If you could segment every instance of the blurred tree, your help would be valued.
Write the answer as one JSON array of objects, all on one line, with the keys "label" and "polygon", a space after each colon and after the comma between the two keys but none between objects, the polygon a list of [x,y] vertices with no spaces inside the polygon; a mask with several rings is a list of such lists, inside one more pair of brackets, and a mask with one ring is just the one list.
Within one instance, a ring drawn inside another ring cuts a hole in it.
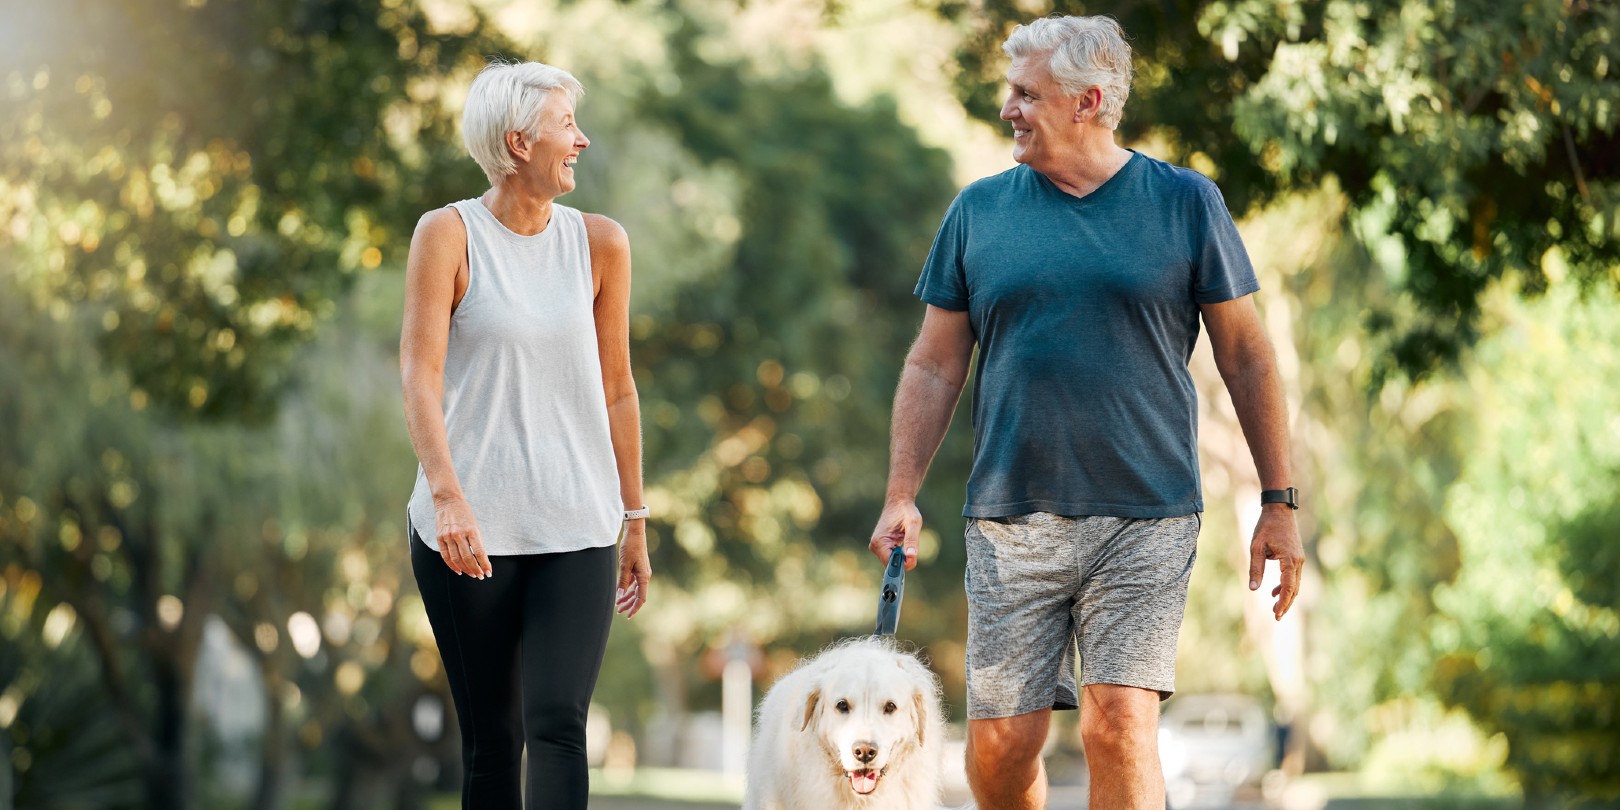
[{"label": "blurred tree", "polygon": [[1573,797],[1614,803],[1620,800],[1620,661],[1615,654],[1620,601],[1620,558],[1615,554],[1615,538],[1620,536],[1620,501],[1598,505],[1569,523],[1549,528],[1548,535],[1562,548],[1554,553],[1563,582],[1544,577],[1544,587],[1558,588],[1549,605],[1522,609],[1510,628],[1499,622],[1486,631],[1487,647],[1470,645],[1441,659],[1438,680],[1443,697],[1466,710],[1490,733],[1503,733],[1508,741],[1507,766],[1520,777],[1528,808],[1565,807]]},{"label": "blurred tree", "polygon": [[[33,808],[85,807],[124,808],[139,806],[143,791],[137,763],[121,728],[106,721],[116,710],[102,685],[94,654],[76,631],[77,616],[69,605],[39,599],[43,584],[39,573],[11,562],[0,576],[0,723],[0,804],[25,810]],[[0,529],[0,543],[13,539]]]},{"label": "blurred tree", "polygon": [[1377,746],[1379,733],[1369,709],[1398,699],[1432,693],[1432,660],[1427,635],[1435,612],[1434,589],[1455,579],[1462,564],[1454,529],[1445,521],[1444,503],[1466,455],[1467,398],[1454,397],[1437,383],[1393,379],[1381,386],[1374,384],[1379,358],[1364,329],[1364,314],[1371,308],[1397,306],[1395,285],[1371,258],[1380,243],[1355,236],[1355,223],[1344,224],[1345,199],[1331,182],[1314,194],[1285,196],[1244,222],[1245,235],[1267,290],[1258,297],[1268,324],[1287,323],[1284,333],[1271,326],[1288,390],[1295,393],[1296,472],[1311,498],[1300,516],[1308,557],[1307,592],[1302,601],[1306,653],[1297,676],[1309,687],[1308,704],[1286,706],[1304,766],[1353,770]]},{"label": "blurred tree", "polygon": [[6,0],[7,44],[0,56],[8,91],[0,98],[0,220],[30,259],[17,268],[35,294],[101,311],[101,347],[114,368],[128,370],[139,398],[210,419],[262,418],[270,414],[297,344],[307,338],[357,272],[396,258],[415,215],[480,174],[462,155],[451,114],[439,93],[445,79],[474,70],[499,46],[478,16],[470,15],[464,31],[441,32],[417,6],[385,0],[288,0],[251,4],[133,0],[39,4]]},{"label": "blurred tree", "polygon": [[1232,208],[1241,213],[1288,191],[1311,191],[1332,177],[1349,202],[1345,215],[1368,244],[1377,244],[1400,299],[1367,314],[1379,359],[1375,381],[1396,370],[1420,376],[1452,360],[1479,336],[1481,296],[1491,282],[1513,272],[1524,278],[1523,293],[1539,294],[1553,275],[1565,273],[1587,285],[1620,285],[1620,88],[1611,72],[1620,68],[1620,5],[1590,0],[1529,0],[1506,9],[1491,0],[1328,0],[1312,3],[1259,0],[1146,0],[1102,5],[1075,0],[1031,4],[1017,0],[938,0],[937,9],[965,30],[956,79],[960,96],[971,113],[994,121],[1002,92],[1002,43],[1012,27],[1048,12],[1115,15],[1133,42],[1138,73],[1120,132],[1125,143],[1153,137],[1168,143],[1168,160],[1200,170],[1220,183]]},{"label": "blurred tree", "polygon": [[[358,272],[397,258],[413,218],[480,174],[462,155],[440,83],[477,69],[498,44],[476,13],[438,26],[417,7],[384,0],[294,0],[246,5],[129,0],[122,2],[4,3],[6,48],[0,49],[0,211],[7,294],[27,300],[26,324],[46,313],[61,326],[37,335],[7,332],[7,364],[24,382],[4,388],[6,452],[0,456],[0,491],[8,560],[41,577],[43,604],[69,604],[98,659],[103,687],[141,769],[148,807],[185,808],[194,800],[192,687],[204,620],[219,610],[253,633],[249,649],[273,650],[299,600],[230,603],[263,562],[252,543],[277,509],[273,437],[262,432],[295,374],[299,350]],[[275,755],[268,747],[261,803],[274,804]],[[291,577],[319,590],[328,573],[304,568]]]},{"label": "blurred tree", "polygon": [[[403,274],[373,274],[362,278],[307,354],[298,385],[282,401],[276,435],[275,531],[266,532],[265,560],[281,559],[279,572],[259,567],[260,583],[253,600],[282,603],[260,613],[282,627],[319,620],[319,649],[310,643],[278,671],[297,699],[274,694],[287,713],[294,750],[328,764],[319,770],[335,784],[329,805],[336,810],[375,806],[379,800],[399,809],[422,806],[426,787],[438,779],[440,764],[458,765],[460,753],[447,683],[410,567],[403,504],[414,478],[415,460],[399,405],[398,325],[403,303]],[[425,724],[417,716],[426,709],[439,720]]]},{"label": "blurred tree", "polygon": [[1582,299],[1565,283],[1530,305],[1496,300],[1487,311],[1500,322],[1499,335],[1479,345],[1479,363],[1454,385],[1454,396],[1470,400],[1469,451],[1458,481],[1449,494],[1445,514],[1457,533],[1465,563],[1455,581],[1435,592],[1440,611],[1429,634],[1438,663],[1433,677],[1444,700],[1469,712],[1481,727],[1507,737],[1507,765],[1520,778],[1528,807],[1563,807],[1576,798],[1612,804],[1620,800],[1620,626],[1620,557],[1614,540],[1620,535],[1620,506],[1615,496],[1620,468],[1620,426],[1613,405],[1620,397],[1620,299],[1608,292]]},{"label": "blurred tree", "polygon": [[[182,779],[189,672],[172,664],[195,659],[202,612],[182,615],[192,593],[164,575],[193,573],[196,559],[176,549],[169,528],[148,508],[154,450],[149,416],[134,413],[114,398],[128,390],[106,382],[83,330],[86,318],[64,317],[62,324],[31,309],[4,279],[5,311],[0,319],[0,414],[6,427],[0,431],[0,551],[10,579],[24,584],[17,596],[33,604],[30,613],[54,615],[67,624],[37,643],[8,648],[21,659],[8,677],[6,693],[21,704],[20,717],[39,716],[43,724],[22,734],[12,728],[19,797],[53,794],[52,782],[76,784],[82,775],[74,765],[56,771],[26,767],[36,746],[73,730],[56,724],[68,719],[28,710],[31,703],[95,706],[105,710],[144,782],[146,799],[171,795],[155,781]],[[66,651],[87,648],[95,663],[95,698],[81,693],[85,683],[74,677],[44,678],[53,645]],[[105,763],[114,768],[123,758],[113,755]]]},{"label": "blurred tree", "polygon": [[[59,325],[15,295],[3,295],[0,325],[0,501],[0,559],[6,655],[0,661],[0,719],[6,716],[20,807],[55,807],[82,795],[125,807],[130,785],[145,785],[143,807],[181,807],[194,798],[202,745],[191,706],[204,628],[212,615],[223,619],[255,666],[265,708],[252,808],[284,807],[288,788],[298,783],[300,755],[325,751],[319,770],[337,785],[333,807],[368,807],[382,794],[406,807],[435,773],[420,771],[420,760],[446,760],[451,734],[423,735],[414,718],[424,698],[444,708],[448,695],[419,600],[404,592],[408,572],[399,513],[413,463],[396,403],[394,307],[379,340],[375,320],[349,302],[343,328],[330,328],[300,357],[299,384],[287,389],[272,425],[172,424],[151,410],[132,411],[128,376],[103,370],[90,343],[92,314]],[[90,769],[72,755],[93,750],[97,767]],[[246,706],[215,706],[209,712],[242,713]],[[174,782],[156,798],[158,777]]]}]

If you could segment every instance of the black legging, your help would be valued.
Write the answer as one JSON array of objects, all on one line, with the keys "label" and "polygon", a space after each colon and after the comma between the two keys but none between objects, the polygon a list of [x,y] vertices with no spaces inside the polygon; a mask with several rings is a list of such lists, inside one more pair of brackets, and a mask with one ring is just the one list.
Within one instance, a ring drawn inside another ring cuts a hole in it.
[{"label": "black legging", "polygon": [[[412,567],[449,681],[462,737],[464,774],[462,797],[463,810],[585,810],[588,794],[585,730],[589,701],[601,667],[612,616],[616,548],[610,546],[560,553],[491,557],[492,576],[483,580],[457,574],[411,530]],[[527,803],[520,801],[520,760],[526,741],[528,748]]]}]

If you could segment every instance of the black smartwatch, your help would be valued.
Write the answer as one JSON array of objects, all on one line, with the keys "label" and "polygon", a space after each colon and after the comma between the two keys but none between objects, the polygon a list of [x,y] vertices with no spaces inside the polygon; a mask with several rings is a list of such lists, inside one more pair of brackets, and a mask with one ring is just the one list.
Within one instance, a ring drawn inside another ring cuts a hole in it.
[{"label": "black smartwatch", "polygon": [[1282,490],[1262,490],[1261,495],[1261,504],[1282,503],[1295,510],[1299,509],[1298,500],[1298,488],[1290,487]]}]

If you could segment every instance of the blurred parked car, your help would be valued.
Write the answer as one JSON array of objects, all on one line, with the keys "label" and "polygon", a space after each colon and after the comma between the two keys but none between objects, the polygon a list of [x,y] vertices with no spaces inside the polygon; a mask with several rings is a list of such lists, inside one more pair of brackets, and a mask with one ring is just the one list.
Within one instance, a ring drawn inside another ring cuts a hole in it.
[{"label": "blurred parked car", "polygon": [[1168,797],[1175,808],[1227,804],[1240,787],[1256,786],[1275,763],[1275,730],[1264,704],[1252,696],[1237,694],[1176,696],[1165,704],[1160,720],[1159,739]]}]

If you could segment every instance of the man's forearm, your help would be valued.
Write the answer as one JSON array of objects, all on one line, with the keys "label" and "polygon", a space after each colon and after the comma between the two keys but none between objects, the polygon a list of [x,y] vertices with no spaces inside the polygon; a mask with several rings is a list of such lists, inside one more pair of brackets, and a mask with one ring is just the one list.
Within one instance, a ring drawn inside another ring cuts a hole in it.
[{"label": "man's forearm", "polygon": [[1271,346],[1267,345],[1251,349],[1251,355],[1225,380],[1238,418],[1253,459],[1262,489],[1282,489],[1296,484],[1292,479],[1287,403]]},{"label": "man's forearm", "polygon": [[947,431],[963,387],[963,382],[953,382],[936,369],[907,360],[896,392],[891,429],[891,458],[886,500],[890,502],[914,500],[931,462]]}]

